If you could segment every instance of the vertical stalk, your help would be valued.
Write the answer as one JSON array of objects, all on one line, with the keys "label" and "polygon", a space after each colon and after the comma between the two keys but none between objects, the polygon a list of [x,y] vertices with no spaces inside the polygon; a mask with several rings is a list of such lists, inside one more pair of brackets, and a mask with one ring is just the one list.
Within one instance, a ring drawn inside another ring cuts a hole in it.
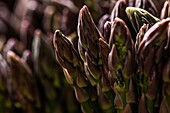
[{"label": "vertical stalk", "polygon": [[154,101],[147,98],[147,105],[150,112],[150,113],[154,113]]}]

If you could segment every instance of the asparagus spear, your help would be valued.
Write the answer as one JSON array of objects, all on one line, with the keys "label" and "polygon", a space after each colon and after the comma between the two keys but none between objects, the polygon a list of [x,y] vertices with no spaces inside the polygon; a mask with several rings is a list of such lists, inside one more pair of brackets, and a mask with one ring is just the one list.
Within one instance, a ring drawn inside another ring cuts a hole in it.
[{"label": "asparagus spear", "polygon": [[32,72],[28,65],[22,61],[20,57],[15,54],[14,52],[10,51],[7,54],[7,59],[9,64],[10,72],[12,79],[12,87],[14,88],[14,92],[15,92],[19,101],[22,106],[23,110],[28,113],[33,113],[40,112],[41,107],[40,96],[37,85],[35,77]]},{"label": "asparagus spear", "polygon": [[155,23],[159,21],[159,19],[151,14],[145,10],[140,8],[131,7],[127,7],[126,10],[126,12],[134,28],[137,33],[139,32],[139,30],[144,23],[147,24],[149,24],[150,27],[154,25]]},{"label": "asparagus spear", "polygon": [[116,4],[112,11],[111,16],[111,22],[113,22],[116,17],[120,18],[121,19],[125,22],[129,29],[133,40],[135,41],[136,35],[135,28],[133,28],[133,25],[131,23],[129,17],[128,19],[128,14],[125,12],[127,11],[125,11],[128,6],[128,1],[126,0],[119,0]]},{"label": "asparagus spear", "polygon": [[[92,112],[93,108],[94,110],[93,104],[91,100],[93,97],[94,96],[90,95],[90,92],[93,88],[92,89],[85,75],[84,68],[82,64],[79,56],[72,43],[58,30],[55,33],[53,41],[56,53],[56,57],[61,66],[62,66],[65,73],[65,76],[70,84],[73,85],[77,99],[82,106],[82,109],[85,113]],[[92,98],[89,97],[92,96]]]},{"label": "asparagus spear", "polygon": [[134,72],[134,68],[135,60],[134,62],[135,55],[134,48],[134,44],[130,34],[130,32],[124,21],[116,17],[113,23],[112,22],[110,39],[109,43],[111,50],[109,54],[108,59],[109,70],[113,79],[115,79],[116,82],[114,84],[113,89],[116,95],[114,102],[115,107],[117,110],[117,112],[122,112],[127,104],[134,103],[136,102],[136,97],[133,80]]},{"label": "asparagus spear", "polygon": [[[107,84],[103,85],[102,80],[107,82],[108,80],[108,73],[104,68],[106,69],[107,67],[107,63],[105,59],[107,59],[107,56],[109,49],[107,43],[100,41],[104,38],[103,37],[95,25],[92,18],[90,13],[87,7],[85,6],[80,10],[79,17],[78,27],[79,45],[79,53],[83,59],[82,59],[87,65],[87,67],[90,73],[96,81],[97,85],[97,87],[96,87],[98,91],[99,99],[102,109],[106,112],[110,112],[110,111],[114,112],[115,111],[110,109],[114,109],[112,101],[113,102],[112,97],[113,99],[114,94],[111,89],[109,85]],[[108,107],[104,107],[103,105],[102,98],[103,98],[110,103],[110,106]],[[103,90],[102,94],[101,95],[100,88],[105,89],[105,86],[107,90]],[[104,48],[106,51],[106,52],[103,50]],[[106,55],[103,54],[107,53]],[[104,95],[106,95],[105,96],[101,96]],[[111,95],[113,96],[108,96]],[[106,98],[104,97],[106,96]],[[106,80],[103,80],[104,79]]]},{"label": "asparagus spear", "polygon": [[[142,96],[139,102],[139,108],[138,112],[142,112],[144,110],[148,112],[152,113],[156,112],[159,106],[155,103],[157,99],[160,99],[161,93],[164,88],[164,85],[167,84],[166,82],[161,80],[164,75],[162,74],[163,68],[166,70],[168,63],[165,63],[168,61],[169,63],[169,27],[170,19],[168,18],[166,19],[161,21],[157,23],[148,30],[144,36],[143,40],[142,41],[139,46],[139,48],[137,52],[138,62],[138,76],[139,82],[138,84],[140,88],[140,94],[142,94]],[[166,98],[167,97],[163,95],[163,98],[162,103],[166,104],[165,103],[165,100],[168,101],[170,101],[165,99]],[[162,110],[161,106],[160,108],[160,112]],[[166,73],[165,75],[166,77],[167,72],[164,73]],[[163,85],[163,89],[162,86],[162,84]],[[145,103],[142,102],[146,101],[145,102]],[[142,110],[141,108],[142,106]]]}]

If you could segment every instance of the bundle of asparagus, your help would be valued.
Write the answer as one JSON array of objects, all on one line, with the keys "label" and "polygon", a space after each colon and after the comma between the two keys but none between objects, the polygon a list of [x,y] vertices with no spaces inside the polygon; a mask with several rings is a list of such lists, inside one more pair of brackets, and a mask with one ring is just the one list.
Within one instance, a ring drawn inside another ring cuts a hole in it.
[{"label": "bundle of asparagus", "polygon": [[[87,6],[83,6],[79,13],[77,32],[78,34],[78,51],[74,46],[71,40],[64,36],[61,31],[57,30],[56,31],[53,38],[53,42],[55,50],[56,57],[65,74],[68,83],[74,87],[76,98],[82,106],[82,112],[85,113],[158,113],[170,113],[170,39],[170,22],[169,13],[170,1],[157,1],[153,2],[152,0],[121,0],[117,1],[115,0],[116,3],[112,9],[111,15],[107,14],[102,17],[99,22],[99,30],[96,26]],[[159,3],[161,6],[157,7]]]},{"label": "bundle of asparagus", "polygon": [[[80,113],[78,112],[92,113],[170,113],[170,50],[169,46],[170,42],[170,1],[168,0],[77,0],[0,0],[0,91],[0,113]],[[96,26],[98,23],[98,29]]]}]

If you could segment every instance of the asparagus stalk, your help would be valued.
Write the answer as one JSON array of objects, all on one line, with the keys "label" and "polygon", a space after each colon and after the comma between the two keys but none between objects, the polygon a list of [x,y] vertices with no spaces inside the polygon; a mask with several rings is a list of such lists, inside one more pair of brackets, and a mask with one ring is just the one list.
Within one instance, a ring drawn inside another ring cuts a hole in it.
[{"label": "asparagus stalk", "polygon": [[[160,86],[162,86],[161,78],[165,75],[162,74],[162,72],[164,65],[166,70],[167,61],[169,61],[169,37],[169,25],[170,19],[168,18],[166,19],[161,21],[157,23],[148,30],[144,36],[142,41],[139,46],[139,48],[137,52],[138,62],[138,71],[139,87],[141,88],[141,92],[142,96],[139,102],[139,107],[143,106],[144,109],[148,112],[149,112],[153,113],[157,111],[157,107],[155,102],[158,98],[161,92],[161,89],[165,89]],[[145,100],[147,103],[147,105],[143,103],[144,104],[140,104],[141,101],[141,103]],[[163,96],[163,104],[166,97]],[[166,84],[163,80],[163,87]],[[141,110],[140,108],[138,112],[142,112],[142,108]]]},{"label": "asparagus stalk", "polygon": [[15,54],[14,52],[10,51],[7,54],[7,58],[9,65],[9,67],[11,71],[12,83],[12,87],[14,88],[14,92],[16,93],[18,100],[22,106],[23,110],[28,113],[33,113],[40,112],[41,107],[40,96],[37,85],[35,77],[32,72],[28,65],[22,61],[20,57]]},{"label": "asparagus stalk", "polygon": [[[113,110],[108,110],[110,109],[114,109],[113,107],[113,103],[108,101],[113,101],[112,98],[114,95],[114,94],[111,89],[109,85],[107,84],[103,85],[102,81],[104,78],[107,82],[109,80],[105,79],[108,78],[108,73],[104,68],[106,69],[107,65],[107,62],[103,59],[107,59],[107,55],[110,52],[106,52],[107,53],[105,56],[104,53],[105,51],[102,49],[104,49],[107,51],[110,51],[106,49],[108,48],[109,49],[106,43],[101,43],[104,41],[100,41],[98,40],[103,39],[103,37],[95,25],[92,18],[90,13],[87,7],[85,6],[80,10],[79,17],[78,27],[79,45],[79,53],[83,59],[82,59],[87,65],[87,67],[90,73],[96,81],[97,85],[97,87],[96,87],[98,91],[99,101],[103,110],[106,112],[109,112]],[[110,106],[108,107],[104,107],[104,102],[103,104],[102,98],[103,98],[110,103]],[[103,90],[102,94],[101,95],[100,89],[100,88],[105,89],[105,86],[107,90]],[[104,96],[102,96],[102,95],[106,95]],[[107,98],[104,97],[106,96],[107,97]],[[108,96],[111,95],[113,96]],[[114,112],[114,110],[112,111]],[[106,67],[103,67],[104,66]]]},{"label": "asparagus stalk", "polygon": [[114,22],[112,24],[111,29],[111,33],[109,43],[111,50],[109,54],[108,59],[109,70],[111,74],[111,77],[116,81],[114,84],[113,89],[116,95],[115,100],[114,98],[114,103],[117,110],[117,112],[122,112],[127,104],[134,103],[136,102],[136,97],[133,80],[134,72],[134,66],[135,62],[134,59],[135,57],[134,44],[130,34],[130,32],[124,21],[118,18],[115,18]]},{"label": "asparagus stalk", "polygon": [[[87,79],[85,75],[84,68],[81,62],[80,57],[79,57],[77,52],[72,44],[61,32],[57,30],[55,33],[53,41],[56,52],[56,56],[58,61],[63,68],[66,77],[69,83],[73,85],[74,87],[77,99],[82,106],[82,110],[87,113],[91,111],[92,112],[93,107],[93,103],[91,100],[91,99],[93,100],[94,99],[92,95],[90,95],[90,91],[94,88],[90,89],[89,87],[91,87],[91,85]],[[92,97],[90,100],[90,96],[92,96]]]}]

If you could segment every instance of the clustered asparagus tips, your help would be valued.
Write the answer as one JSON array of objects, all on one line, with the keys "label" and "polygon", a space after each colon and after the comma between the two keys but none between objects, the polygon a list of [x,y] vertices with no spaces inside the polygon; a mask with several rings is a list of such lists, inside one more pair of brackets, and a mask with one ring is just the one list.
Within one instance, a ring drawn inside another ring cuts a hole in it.
[{"label": "clustered asparagus tips", "polygon": [[[138,52],[139,66],[139,79],[141,90],[143,96],[145,95],[146,97],[147,105],[145,105],[145,109],[148,109],[152,113],[156,112],[156,107],[159,107],[153,102],[156,102],[156,100],[161,97],[158,96],[162,94],[163,98],[170,95],[164,95],[164,88],[165,87],[161,87],[161,81],[162,82],[164,83],[162,85],[167,84],[166,83],[163,78],[164,78],[163,69],[165,65],[166,68],[167,63],[169,60],[169,55],[168,51],[169,47],[169,27],[170,19],[168,18],[164,20],[161,20],[163,21],[157,23],[147,31],[139,47]],[[160,107],[160,111],[161,110],[164,108]],[[169,74],[168,70],[167,73],[168,74]],[[141,79],[144,78],[143,80]]]},{"label": "clustered asparagus tips", "polygon": [[77,113],[109,113],[170,113],[170,35],[170,0],[0,0],[0,78],[0,113]]},{"label": "clustered asparagus tips", "polygon": [[[100,29],[102,33],[98,30],[86,5],[79,12],[78,26],[77,28],[79,38],[78,41],[78,53],[71,41],[58,30],[56,30],[53,40],[57,60],[63,68],[64,73],[67,80],[74,88],[77,100],[82,104],[82,111],[87,113],[91,112],[118,113],[131,113],[135,112],[142,113],[153,113],[157,112],[162,113],[170,113],[170,82],[170,47],[169,49],[170,41],[170,20],[169,18],[161,20],[143,9],[131,7],[127,7],[128,2],[121,0],[114,6],[121,7],[121,4],[125,4],[123,13],[125,11],[136,32],[136,42],[132,36],[132,30],[124,19],[122,15],[119,15],[122,11],[114,9],[113,10],[110,23],[109,18],[107,21],[103,17],[100,22]],[[153,7],[152,12],[158,14],[157,10]],[[150,0],[145,3],[153,4]],[[162,18],[166,18],[167,15],[162,15]],[[166,12],[164,8],[162,12]],[[167,7],[167,2],[164,6]],[[104,24],[101,22],[107,22]]]}]

